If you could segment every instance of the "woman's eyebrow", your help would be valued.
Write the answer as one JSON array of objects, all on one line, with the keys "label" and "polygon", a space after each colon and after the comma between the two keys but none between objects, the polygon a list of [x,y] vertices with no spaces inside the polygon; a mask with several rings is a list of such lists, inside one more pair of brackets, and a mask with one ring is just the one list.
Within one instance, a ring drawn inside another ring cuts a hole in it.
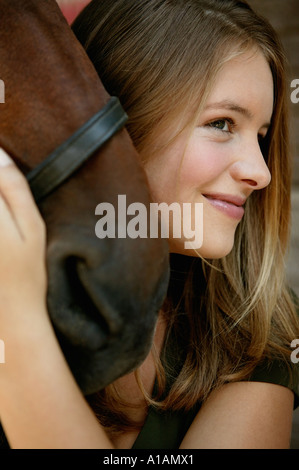
[{"label": "woman's eyebrow", "polygon": [[[223,100],[223,101],[212,103],[206,106],[206,109],[223,109],[233,111],[238,113],[244,116],[249,120],[253,120],[253,115],[250,110],[239,105],[229,100]],[[260,127],[267,128],[267,130],[270,126],[270,122],[266,122],[263,126]]]}]

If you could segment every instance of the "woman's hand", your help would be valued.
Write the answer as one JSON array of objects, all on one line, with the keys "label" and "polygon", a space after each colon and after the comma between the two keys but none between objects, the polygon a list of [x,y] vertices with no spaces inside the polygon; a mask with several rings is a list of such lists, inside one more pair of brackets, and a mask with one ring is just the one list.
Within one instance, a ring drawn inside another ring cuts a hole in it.
[{"label": "woman's hand", "polygon": [[32,196],[26,180],[6,153],[0,148],[0,337],[5,343],[5,363],[0,364],[0,411],[1,421],[11,447],[20,448],[111,448],[111,443],[85,400],[72,375],[62,353],[52,327],[46,308],[45,227]]},{"label": "woman's hand", "polygon": [[0,334],[14,322],[22,322],[22,316],[25,317],[39,310],[39,306],[45,305],[47,283],[45,258],[46,232],[44,223],[36,206],[27,181],[4,150],[0,149]]},{"label": "woman's hand", "polygon": [[45,314],[47,282],[45,257],[46,235],[45,225],[36,206],[28,184],[25,178],[4,150],[0,149],[0,338],[11,338],[15,332],[26,335],[34,322],[37,315]]}]

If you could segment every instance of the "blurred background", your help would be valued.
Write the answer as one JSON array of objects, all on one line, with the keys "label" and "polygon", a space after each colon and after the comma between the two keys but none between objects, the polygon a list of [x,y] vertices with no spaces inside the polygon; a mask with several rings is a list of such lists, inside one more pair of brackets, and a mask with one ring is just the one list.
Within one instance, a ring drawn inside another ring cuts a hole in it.
[{"label": "blurred background", "polygon": [[[299,79],[299,0],[248,0],[248,3],[258,12],[267,18],[278,32],[284,45],[289,64],[288,79],[290,86],[290,97],[292,92],[291,83],[294,79]],[[290,98],[289,102],[290,107],[292,152],[294,157],[294,167],[292,197],[292,225],[291,244],[290,251],[287,262],[287,273],[290,285],[299,297],[299,104],[292,103]],[[91,0],[57,0],[57,1],[70,24],[81,10]],[[299,407],[294,413],[291,448],[299,449]]]}]

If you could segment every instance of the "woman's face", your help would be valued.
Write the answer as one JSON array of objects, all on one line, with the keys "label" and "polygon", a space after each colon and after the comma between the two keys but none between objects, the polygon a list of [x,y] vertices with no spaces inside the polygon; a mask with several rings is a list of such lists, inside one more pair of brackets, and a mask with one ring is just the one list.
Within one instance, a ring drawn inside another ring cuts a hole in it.
[{"label": "woman's face", "polygon": [[[203,203],[203,243],[197,251],[202,257],[214,259],[227,255],[233,247],[235,231],[244,214],[244,203],[252,192],[264,188],[270,183],[271,177],[260,148],[259,141],[265,137],[270,124],[273,108],[273,80],[269,65],[261,53],[250,54],[246,53],[226,63],[219,76],[195,127],[190,136],[190,130],[180,134],[166,150],[159,152],[146,163],[145,167],[154,202],[162,203],[190,203],[194,209],[196,203]],[[170,229],[170,252],[196,256],[196,251],[185,248],[184,242],[188,239],[173,237]],[[169,220],[171,229],[181,222]],[[189,222],[195,224],[194,212]],[[170,136],[177,123],[169,131]]]}]

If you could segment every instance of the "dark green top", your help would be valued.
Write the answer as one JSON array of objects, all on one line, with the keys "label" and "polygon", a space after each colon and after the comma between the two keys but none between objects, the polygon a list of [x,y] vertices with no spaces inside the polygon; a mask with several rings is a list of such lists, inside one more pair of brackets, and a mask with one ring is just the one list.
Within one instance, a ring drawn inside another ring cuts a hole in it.
[{"label": "dark green top", "polygon": [[[200,408],[200,402],[195,407],[188,412],[179,411],[173,412],[170,411],[162,412],[150,407],[145,423],[132,448],[135,449],[178,449],[184,437]],[[274,361],[273,363],[266,365],[265,364],[257,368],[249,381],[266,382],[285,386],[291,389],[294,393],[294,410],[299,404],[299,364],[292,364],[289,371],[287,365],[279,361]]]},{"label": "dark green top", "polygon": [[[200,408],[201,403],[197,403],[189,412],[179,411],[170,411],[164,412],[154,408],[150,407],[145,423],[132,448],[135,449],[178,449],[184,437]],[[265,360],[254,371],[249,380],[251,381],[271,383],[281,385],[291,389],[294,393],[294,408],[298,407],[299,403],[299,364],[293,364],[290,359],[288,363],[278,360]],[[170,284],[171,292],[171,298],[176,299],[178,305],[181,301],[182,284],[183,285],[190,267],[190,263],[193,263],[193,268],[198,261],[182,255],[172,255],[170,260],[171,270],[171,280]],[[162,361],[167,363],[171,362],[172,371],[175,371],[174,375],[179,373],[183,361],[182,354],[183,347],[177,348],[171,338],[168,343],[167,348],[163,347]],[[171,385],[171,380],[167,378],[167,390]],[[196,273],[197,279],[200,279],[200,269]],[[292,351],[290,347],[290,355]]]}]

